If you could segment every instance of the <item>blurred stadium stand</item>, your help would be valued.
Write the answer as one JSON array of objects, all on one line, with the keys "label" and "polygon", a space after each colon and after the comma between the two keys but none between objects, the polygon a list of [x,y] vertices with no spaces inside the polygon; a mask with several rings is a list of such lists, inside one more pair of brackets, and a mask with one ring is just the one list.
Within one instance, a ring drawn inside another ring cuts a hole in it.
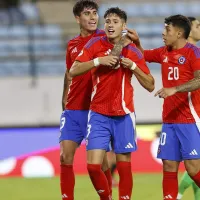
[{"label": "blurred stadium stand", "polygon": [[[72,12],[72,8],[75,1],[59,0],[54,1],[50,0],[43,0],[39,1],[31,0],[5,0],[0,3],[0,76],[26,76],[30,75],[34,76],[47,75],[62,75],[65,70],[65,50],[66,42],[80,31],[75,21]],[[167,1],[169,2],[155,0],[151,1],[150,0],[122,1],[106,1],[98,1],[100,4],[99,16],[100,14],[100,27],[103,28],[103,15],[107,7],[118,6],[126,11],[129,18],[128,23],[128,27],[136,29],[141,37],[144,48],[154,48],[162,45],[161,32],[162,34],[163,23],[164,17],[174,14],[180,13],[189,16],[199,16],[200,5],[200,1]]]}]

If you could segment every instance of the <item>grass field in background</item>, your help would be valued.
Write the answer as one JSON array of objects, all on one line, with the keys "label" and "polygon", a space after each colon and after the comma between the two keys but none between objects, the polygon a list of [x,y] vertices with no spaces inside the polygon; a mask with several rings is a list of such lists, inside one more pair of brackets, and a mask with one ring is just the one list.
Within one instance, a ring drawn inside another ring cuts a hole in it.
[{"label": "grass field in background", "polygon": [[[54,178],[38,178],[32,179],[12,178],[0,179],[0,200],[61,200],[60,193],[59,182],[59,178],[58,177]],[[160,174],[134,174],[134,186],[132,200],[162,200],[162,187],[161,189],[162,175]],[[75,200],[99,200],[99,199],[88,177],[89,176],[76,176]],[[193,200],[193,196],[191,187],[186,192],[184,198],[181,200]],[[113,196],[114,200],[118,200],[117,195],[117,188],[113,188]]]}]

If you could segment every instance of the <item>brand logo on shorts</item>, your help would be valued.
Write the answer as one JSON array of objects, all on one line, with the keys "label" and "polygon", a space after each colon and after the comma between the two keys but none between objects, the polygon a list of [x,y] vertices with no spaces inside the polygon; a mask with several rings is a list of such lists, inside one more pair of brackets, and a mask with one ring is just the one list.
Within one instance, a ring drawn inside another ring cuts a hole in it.
[{"label": "brand logo on shorts", "polygon": [[125,148],[128,149],[129,148],[133,148],[133,145],[130,143],[128,143]]},{"label": "brand logo on shorts", "polygon": [[198,155],[197,151],[194,149],[193,149],[191,153],[188,155]]}]

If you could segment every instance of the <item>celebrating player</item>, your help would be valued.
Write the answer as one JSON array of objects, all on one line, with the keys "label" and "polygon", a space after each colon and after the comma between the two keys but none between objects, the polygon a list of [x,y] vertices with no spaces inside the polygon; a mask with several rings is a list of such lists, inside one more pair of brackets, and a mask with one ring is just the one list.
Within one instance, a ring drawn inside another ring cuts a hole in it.
[{"label": "celebrating player", "polygon": [[[67,109],[62,113],[60,128],[61,132],[60,141],[60,160],[61,164],[60,168],[60,184],[62,196],[62,199],[73,200],[74,198],[74,194],[75,178],[73,168],[73,162],[75,153],[77,148],[80,144],[83,139],[86,135],[88,116],[88,112],[91,99],[92,86],[91,73],[89,72],[81,76],[71,79],[68,72],[71,67],[73,62],[84,46],[91,38],[102,35],[105,35],[105,32],[97,29],[98,19],[98,5],[94,1],[88,0],[81,0],[76,3],[73,9],[74,14],[78,24],[80,25],[80,35],[69,41],[67,48],[66,64],[67,66],[64,83],[63,98],[63,109]],[[112,190],[112,179],[109,167],[105,156],[102,168],[107,179],[109,185],[110,193]],[[117,53],[120,49],[118,44],[112,53]]]},{"label": "celebrating player", "polygon": [[135,117],[133,101],[133,87],[131,83],[132,76],[135,75],[142,86],[151,92],[154,88],[154,80],[150,73],[150,72],[140,51],[135,46],[133,43],[123,48],[120,58],[120,63],[113,69],[118,61],[118,58],[109,54],[114,45],[119,42],[122,36],[122,32],[126,26],[127,16],[125,12],[118,8],[109,8],[104,15],[105,21],[105,31],[107,36],[94,38],[89,42],[86,45],[77,58],[70,70],[70,75],[73,77],[87,72],[91,70],[92,74],[93,86],[92,100],[90,106],[88,125],[87,144],[87,168],[94,187],[102,200],[110,200],[108,185],[104,174],[101,170],[102,161],[109,143],[112,140],[117,162],[117,171],[118,169],[120,179],[119,184],[119,200],[131,199],[132,189],[133,184],[131,168],[131,153],[137,149],[135,139]]},{"label": "celebrating player", "polygon": [[189,175],[194,181],[199,188],[200,186],[200,108],[200,50],[194,45],[187,42],[191,28],[191,23],[187,17],[180,15],[174,15],[176,16],[171,16],[165,19],[165,25],[163,33],[163,40],[166,46],[151,50],[143,50],[138,36],[136,32],[129,30],[128,34],[131,38],[144,53],[145,60],[149,62],[154,62],[162,64],[162,72],[163,88],[158,91],[155,95],[164,98],[163,113],[163,123],[162,132],[160,140],[160,144],[158,150],[158,158],[163,159],[163,193],[164,199],[176,200],[178,191],[178,181],[177,174],[180,161],[184,160],[185,167]]},{"label": "celebrating player", "polygon": [[[183,199],[182,198],[183,194],[187,188],[189,188],[192,184],[192,186],[194,193],[195,200],[200,200],[200,189],[194,182],[190,177],[187,172],[185,172],[181,179],[181,183],[179,185],[179,192],[177,198],[177,200]],[[188,42],[192,44],[196,45],[196,44],[200,39],[200,23],[196,18],[192,17],[188,17],[191,23],[191,29],[190,34],[188,38]]]}]

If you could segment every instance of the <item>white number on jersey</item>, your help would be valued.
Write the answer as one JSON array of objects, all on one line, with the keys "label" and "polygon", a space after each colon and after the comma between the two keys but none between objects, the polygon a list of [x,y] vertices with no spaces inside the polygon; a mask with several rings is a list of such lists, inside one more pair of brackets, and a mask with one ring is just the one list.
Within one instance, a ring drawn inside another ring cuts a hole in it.
[{"label": "white number on jersey", "polygon": [[168,70],[169,68],[168,79],[169,80],[178,80],[179,78],[179,68],[177,67],[169,67]]}]

